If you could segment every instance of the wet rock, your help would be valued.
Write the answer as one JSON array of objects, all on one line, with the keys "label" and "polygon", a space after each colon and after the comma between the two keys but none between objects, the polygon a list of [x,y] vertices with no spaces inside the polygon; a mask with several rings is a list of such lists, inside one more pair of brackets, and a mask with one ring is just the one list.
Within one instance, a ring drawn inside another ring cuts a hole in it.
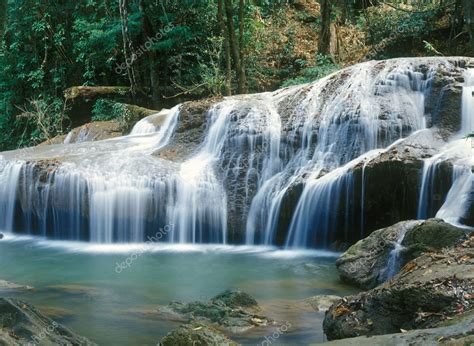
[{"label": "wet rock", "polygon": [[32,306],[27,303],[14,299],[0,298],[0,344],[5,345],[23,345],[30,344],[53,345],[96,345],[84,337],[76,334],[72,331],[44,315]]},{"label": "wet rock", "polygon": [[385,280],[386,276],[387,263],[389,254],[394,248],[397,241],[401,234],[422,223],[422,221],[403,221],[392,226],[372,232],[371,235],[359,241],[342,254],[336,263],[340,276],[343,281],[365,289],[369,289],[374,287]]},{"label": "wet rock", "polygon": [[232,341],[225,335],[217,329],[211,326],[204,324],[195,322],[190,324],[183,325],[167,334],[159,343],[160,346],[198,346],[212,345],[234,346],[239,345]]},{"label": "wet rock", "polygon": [[424,221],[404,221],[383,229],[374,232],[369,236],[361,240],[352,246],[336,261],[336,265],[343,281],[365,289],[369,289],[374,287],[388,279],[388,271],[394,268],[388,268],[389,257],[397,242],[400,241],[403,247],[400,251],[400,255],[394,273],[408,262],[421,255],[422,252],[434,251],[454,245],[466,237],[465,231],[437,219],[432,219]]},{"label": "wet rock", "polygon": [[[356,232],[351,232],[355,237],[366,236],[373,231],[389,226],[401,221],[416,219],[417,215],[419,194],[421,187],[421,179],[423,168],[423,160],[434,155],[444,143],[436,132],[428,129],[414,134],[388,148],[366,163],[355,168],[353,173],[356,178],[355,187],[356,191],[362,190],[362,183],[364,183],[364,206],[358,206],[358,201],[363,199],[355,199],[356,219],[351,228],[355,227]],[[434,179],[437,190],[432,192],[438,196],[438,200],[433,203],[433,209],[439,209],[451,186],[452,174],[452,165],[445,164]],[[357,211],[362,211],[363,220],[357,220]],[[363,224],[363,230],[359,229],[358,224]],[[354,242],[359,239],[347,239]]]},{"label": "wet rock", "polygon": [[305,300],[311,305],[311,307],[316,311],[327,311],[331,305],[343,298],[339,297],[341,296],[329,295],[320,295],[312,297],[311,297]]},{"label": "wet rock", "polygon": [[208,113],[212,106],[222,99],[220,98],[212,98],[203,100],[187,102],[181,105],[178,123],[173,136],[169,144],[153,155],[160,158],[173,161],[181,161],[190,156],[198,147],[202,143],[204,139],[208,117]]},{"label": "wet rock", "polygon": [[120,128],[120,124],[116,121],[113,120],[109,121],[100,121],[89,123],[80,127],[71,130],[63,142],[67,144],[86,142],[96,141],[108,139],[118,137],[122,135],[122,132]]},{"label": "wet rock", "polygon": [[395,333],[405,330],[436,327],[441,323],[467,311],[472,310],[474,302],[474,237],[472,234],[469,239],[456,247],[445,249],[435,253],[426,253],[405,265],[401,270],[392,280],[369,291],[344,298],[330,307],[325,316],[323,327],[326,334],[330,340],[347,338],[365,335],[377,335]]},{"label": "wet rock", "polygon": [[210,324],[214,324],[233,333],[240,333],[253,328],[262,326],[266,326],[272,323],[272,320],[257,313],[260,309],[257,303],[252,297],[245,293],[237,290],[227,291],[218,295],[207,302],[194,302],[190,303],[172,302],[168,306],[159,308],[158,313],[164,316],[168,319],[185,321],[189,322],[194,321]]}]

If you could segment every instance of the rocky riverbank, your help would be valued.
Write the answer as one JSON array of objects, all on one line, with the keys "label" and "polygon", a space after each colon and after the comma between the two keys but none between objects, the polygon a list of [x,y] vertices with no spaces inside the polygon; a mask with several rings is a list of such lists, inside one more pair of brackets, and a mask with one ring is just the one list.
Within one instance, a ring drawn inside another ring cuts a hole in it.
[{"label": "rocky riverbank", "polygon": [[[354,245],[336,261],[343,280],[368,290],[352,296],[345,297],[333,304],[326,313],[323,328],[329,340],[342,339],[364,336],[378,336],[373,338],[365,339],[360,343],[361,338],[345,340],[338,344],[362,344],[381,345],[420,342],[432,344],[455,339],[457,344],[465,344],[473,341],[474,328],[472,323],[474,298],[474,235],[438,220],[403,222],[375,232],[370,236]],[[392,262],[394,251],[398,252],[397,256],[401,269],[391,278],[385,275]],[[427,330],[422,332],[417,329]],[[388,281],[380,283],[384,279]]]}]

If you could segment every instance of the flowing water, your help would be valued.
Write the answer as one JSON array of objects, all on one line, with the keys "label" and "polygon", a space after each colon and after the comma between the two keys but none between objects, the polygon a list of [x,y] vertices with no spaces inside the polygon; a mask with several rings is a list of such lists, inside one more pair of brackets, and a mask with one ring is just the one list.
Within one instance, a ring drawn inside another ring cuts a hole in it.
[{"label": "flowing water", "polygon": [[[7,235],[0,243],[1,279],[34,286],[36,291],[14,294],[36,305],[61,322],[100,344],[132,344],[155,345],[163,335],[177,326],[176,322],[161,320],[156,315],[156,307],[174,300],[206,300],[228,288],[237,287],[255,296],[269,316],[278,321],[290,321],[293,329],[278,340],[288,344],[304,344],[325,340],[321,328],[323,314],[312,309],[303,299],[318,294],[345,295],[352,292],[339,282],[334,265],[337,254],[313,248],[328,248],[338,232],[345,240],[367,235],[365,212],[371,202],[364,189],[371,183],[365,169],[372,159],[392,153],[403,140],[427,130],[434,137],[431,121],[433,109],[426,109],[427,99],[440,96],[431,94],[438,71],[451,71],[455,66],[446,58],[432,59],[401,59],[359,64],[313,83],[260,94],[229,97],[214,103],[205,114],[203,122],[183,104],[140,120],[128,136],[95,142],[85,142],[87,134],[81,133],[73,144],[71,135],[64,144],[0,153],[0,230]],[[436,216],[461,226],[472,203],[473,153],[471,142],[462,137],[474,128],[474,73],[468,71],[464,78],[461,134],[436,147],[437,152],[425,161],[422,174],[418,218]],[[444,200],[432,203],[440,169],[446,162],[452,169],[452,183]],[[260,343],[270,330],[254,330],[234,339],[245,344]],[[388,261],[388,276],[397,271],[402,235]],[[361,167],[361,178],[354,174]]]},{"label": "flowing water", "polygon": [[[172,243],[198,243],[264,245],[278,245],[290,248],[322,248],[330,246],[336,230],[348,240],[352,231],[363,236],[365,232],[364,212],[366,179],[363,173],[362,184],[357,186],[353,171],[358,164],[365,167],[369,156],[401,139],[427,127],[426,99],[431,96],[434,77],[439,69],[446,71],[455,67],[446,59],[432,59],[427,67],[425,60],[411,59],[397,59],[381,63],[373,61],[356,65],[308,85],[297,86],[268,93],[230,97],[214,104],[207,113],[203,127],[205,132],[199,143],[189,142],[197,148],[180,159],[168,159],[170,150],[180,150],[181,143],[175,142],[188,115],[180,106],[153,115],[137,123],[130,135],[104,141],[45,146],[29,150],[2,153],[0,157],[0,213],[4,230],[68,240],[84,240],[97,243],[136,243],[144,241],[166,225],[174,230],[163,235],[162,241]],[[418,216],[423,217],[436,213],[428,203],[439,157],[445,159],[441,154],[425,162]],[[462,130],[472,127],[471,72],[465,78]]]},{"label": "flowing water", "polygon": [[[418,219],[424,219],[435,216],[455,225],[463,227],[461,220],[466,214],[472,203],[472,199],[471,195],[474,190],[474,138],[463,138],[471,133],[474,133],[474,70],[470,69],[465,72],[462,96],[462,112],[461,129],[458,135],[447,143],[444,147],[440,149],[438,154],[426,160],[424,164],[419,202],[418,207]],[[440,208],[436,209],[433,205],[436,185],[436,174],[438,174],[441,164],[449,161],[452,165],[452,183],[448,193]]]}]

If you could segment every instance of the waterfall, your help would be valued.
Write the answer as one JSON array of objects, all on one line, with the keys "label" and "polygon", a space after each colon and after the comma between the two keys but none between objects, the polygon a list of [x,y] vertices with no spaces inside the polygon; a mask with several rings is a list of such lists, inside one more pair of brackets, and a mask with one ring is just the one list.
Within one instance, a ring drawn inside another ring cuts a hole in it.
[{"label": "waterfall", "polygon": [[470,194],[474,186],[474,175],[471,170],[471,167],[461,166],[454,166],[453,173],[453,184],[449,192],[445,202],[439,211],[437,212],[436,217],[444,220],[455,225],[462,226],[461,219],[466,213],[471,204]]},{"label": "waterfall", "polygon": [[465,72],[464,79],[465,79],[463,88],[462,99],[462,122],[461,131],[462,135],[466,135],[470,133],[474,133],[474,69],[470,69]]},{"label": "waterfall", "polygon": [[[311,177],[305,187],[294,214],[286,244],[291,247],[320,246],[327,246],[331,238],[327,236],[338,227],[340,218],[346,221],[341,226],[347,228],[350,209],[350,200],[346,199],[343,217],[337,213],[340,207],[340,198],[345,195],[353,195],[353,187],[352,178],[346,175],[341,176],[329,173],[326,177],[320,178],[325,172],[338,166],[373,149],[384,147],[405,136],[403,129],[407,127],[415,131],[426,127],[424,108],[425,93],[429,90],[432,71],[425,80],[423,75],[404,67],[404,69],[397,69],[386,74],[382,73],[377,76],[378,80],[370,80],[368,71],[362,71],[353,75],[347,95],[343,89],[332,102],[325,103],[315,151],[311,159],[313,164]],[[390,101],[393,108],[387,115],[388,124],[381,120],[380,114],[384,112],[381,105],[377,100],[376,95],[386,95]],[[407,123],[402,123],[396,114],[410,114],[402,119]],[[323,241],[317,239],[319,232],[323,234]],[[346,103],[347,98],[352,100],[351,104]],[[356,90],[358,95],[351,95]]]},{"label": "waterfall", "polygon": [[144,118],[137,122],[131,131],[130,135],[142,135],[151,134],[156,132],[158,127],[166,122],[166,119],[170,116],[171,110],[167,109],[160,110],[161,111]]},{"label": "waterfall", "polygon": [[387,264],[384,273],[381,274],[385,279],[382,281],[386,281],[394,276],[399,272],[401,265],[400,260],[400,256],[405,247],[402,244],[402,243],[408,230],[413,229],[414,226],[418,224],[417,220],[411,222],[407,222],[403,225],[400,233],[395,243],[394,242],[394,247],[390,252],[388,258]]},{"label": "waterfall", "polygon": [[209,131],[204,144],[196,155],[182,164],[174,184],[175,195],[169,199],[175,202],[169,208],[169,219],[175,230],[172,236],[173,241],[181,243],[200,243],[205,242],[226,243],[227,226],[226,197],[223,187],[215,174],[213,166],[219,157],[229,128],[230,113],[234,108],[233,102],[224,102],[214,107],[210,112],[210,124]]},{"label": "waterfall", "polygon": [[417,219],[426,219],[433,216],[433,198],[434,194],[432,190],[434,186],[436,173],[438,166],[439,161],[437,156],[432,158],[424,161],[423,165],[423,169],[421,181],[421,190],[418,204],[417,215]]},{"label": "waterfall", "polygon": [[0,155],[0,231],[13,232],[14,228],[14,215],[16,200],[17,202],[16,196],[17,188],[23,163],[19,162],[11,162],[5,161]]},{"label": "waterfall", "polygon": [[[418,208],[417,219],[425,219],[431,217],[435,214],[439,218],[459,226],[462,218],[466,213],[471,204],[470,195],[474,188],[472,169],[474,165],[474,147],[471,143],[472,140],[464,139],[463,137],[474,131],[474,69],[465,71],[462,95],[462,117],[460,133],[441,149],[438,154],[424,161],[421,187]],[[438,172],[440,162],[453,162],[452,184],[445,200],[441,207],[437,211],[433,204],[433,199],[434,195],[433,191],[436,181],[435,177]]]},{"label": "waterfall", "polygon": [[[95,143],[93,148],[86,147],[87,143],[53,147],[43,150],[54,157],[71,156],[71,160],[56,166],[54,160],[43,169],[43,161],[13,165],[9,164],[1,171],[0,181],[7,180],[12,183],[0,183],[0,189],[9,189],[1,195],[10,197],[1,199],[0,212],[4,215],[11,215],[16,198],[15,194],[23,195],[22,216],[22,223],[19,227],[35,234],[61,239],[79,240],[84,239],[100,243],[123,242],[141,242],[145,240],[147,220],[153,219],[154,206],[165,189],[160,179],[154,179],[151,173],[159,174],[159,163],[150,155],[168,143],[176,125],[180,107],[176,107],[167,114],[158,132],[151,135],[137,136],[138,130],[132,135]],[[4,219],[8,230],[13,215]],[[28,183],[17,189],[19,178]],[[82,153],[83,149],[87,150],[86,158],[80,155],[76,158],[77,153]],[[38,170],[47,173],[38,178]]]},{"label": "waterfall", "polygon": [[[154,114],[138,122],[129,135],[102,141],[38,147],[25,153],[16,151],[3,153],[0,162],[0,219],[5,229],[57,239],[84,240],[101,243],[126,242],[141,242],[165,225],[172,225],[172,229],[161,241],[176,243],[245,243],[249,245],[282,245],[290,248],[327,247],[340,235],[348,240],[353,232],[364,234],[367,197],[364,190],[371,184],[365,170],[369,161],[401,139],[427,127],[425,103],[431,92],[433,78],[438,71],[454,68],[448,60],[397,59],[382,62],[372,61],[350,67],[313,83],[260,94],[227,97],[190,110],[189,103]],[[430,180],[434,182],[439,162],[449,160],[461,167],[467,167],[465,152],[446,147],[436,159],[426,161],[418,215],[434,213],[425,201],[432,192]],[[472,109],[464,94],[465,120]],[[466,174],[464,170],[456,179],[462,191],[467,187],[460,183]],[[444,209],[454,211],[447,197]]]}]

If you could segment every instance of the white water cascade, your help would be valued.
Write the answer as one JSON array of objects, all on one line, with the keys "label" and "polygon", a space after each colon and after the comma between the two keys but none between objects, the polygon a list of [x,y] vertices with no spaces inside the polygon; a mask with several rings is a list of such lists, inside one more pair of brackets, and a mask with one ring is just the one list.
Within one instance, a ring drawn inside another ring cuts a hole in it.
[{"label": "white water cascade", "polygon": [[[400,59],[381,62],[372,61],[350,67],[313,83],[260,94],[233,96],[211,104],[202,115],[185,104],[153,115],[138,122],[130,135],[102,141],[38,147],[30,151],[3,152],[0,161],[0,229],[60,239],[83,240],[100,243],[143,242],[166,225],[173,226],[160,240],[176,243],[235,243],[281,245],[292,248],[329,246],[337,233],[346,239],[361,237],[369,220],[364,219],[364,209],[371,203],[365,193],[366,186],[372,184],[365,172],[367,163],[382,152],[388,156],[393,144],[429,126],[425,106],[438,70],[445,72],[457,68],[448,59]],[[466,142],[463,138],[452,147],[445,147],[433,161],[447,157],[461,167],[467,167],[465,148]],[[448,196],[442,210],[446,218],[454,218],[454,204]],[[467,191],[464,182],[468,172],[463,168],[454,178],[461,191]],[[429,195],[430,178],[426,178],[425,189]],[[362,179],[353,172],[362,168]],[[463,146],[462,154],[450,155]],[[466,117],[463,127],[472,125]]]},{"label": "white water cascade", "polygon": [[463,226],[461,220],[466,214],[472,202],[471,195],[474,190],[474,176],[472,172],[474,165],[474,138],[469,139],[463,138],[467,135],[474,132],[474,69],[469,69],[464,74],[464,81],[462,95],[462,112],[461,129],[458,135],[453,138],[442,148],[438,154],[424,161],[421,189],[418,207],[418,219],[427,219],[433,212],[433,189],[436,183],[435,177],[439,170],[440,163],[450,162],[453,166],[452,171],[452,183],[444,202],[437,212],[435,216],[453,224],[459,226]]},{"label": "white water cascade", "polygon": [[12,232],[14,229],[13,225],[14,223],[14,212],[16,200],[16,195],[18,182],[20,175],[22,166],[22,162],[13,162],[3,161],[0,155],[0,171],[4,172],[0,176],[0,196],[2,197],[0,200],[0,222],[0,230],[3,230],[7,232]]},{"label": "white water cascade", "polygon": [[[322,119],[315,151],[311,158],[312,171],[298,204],[290,226],[289,235],[286,242],[287,247],[303,247],[309,244],[328,246],[330,239],[327,235],[337,227],[348,228],[351,223],[346,212],[342,223],[340,222],[341,216],[337,214],[342,199],[345,211],[351,206],[349,196],[354,195],[354,185],[351,175],[340,176],[331,174],[323,178],[319,177],[327,172],[368,151],[377,148],[382,148],[407,135],[405,128],[412,132],[426,127],[424,107],[425,94],[428,90],[432,72],[425,79],[423,74],[411,71],[410,67],[404,66],[397,69],[381,73],[372,81],[369,71],[362,71],[358,74],[354,74],[347,90],[343,89],[333,101],[322,105],[321,114]],[[376,97],[383,94],[391,104],[390,111],[384,109],[387,105],[381,104]],[[380,115],[385,114],[386,120]],[[349,105],[346,100],[352,100]],[[402,118],[399,114],[406,114]]]}]

